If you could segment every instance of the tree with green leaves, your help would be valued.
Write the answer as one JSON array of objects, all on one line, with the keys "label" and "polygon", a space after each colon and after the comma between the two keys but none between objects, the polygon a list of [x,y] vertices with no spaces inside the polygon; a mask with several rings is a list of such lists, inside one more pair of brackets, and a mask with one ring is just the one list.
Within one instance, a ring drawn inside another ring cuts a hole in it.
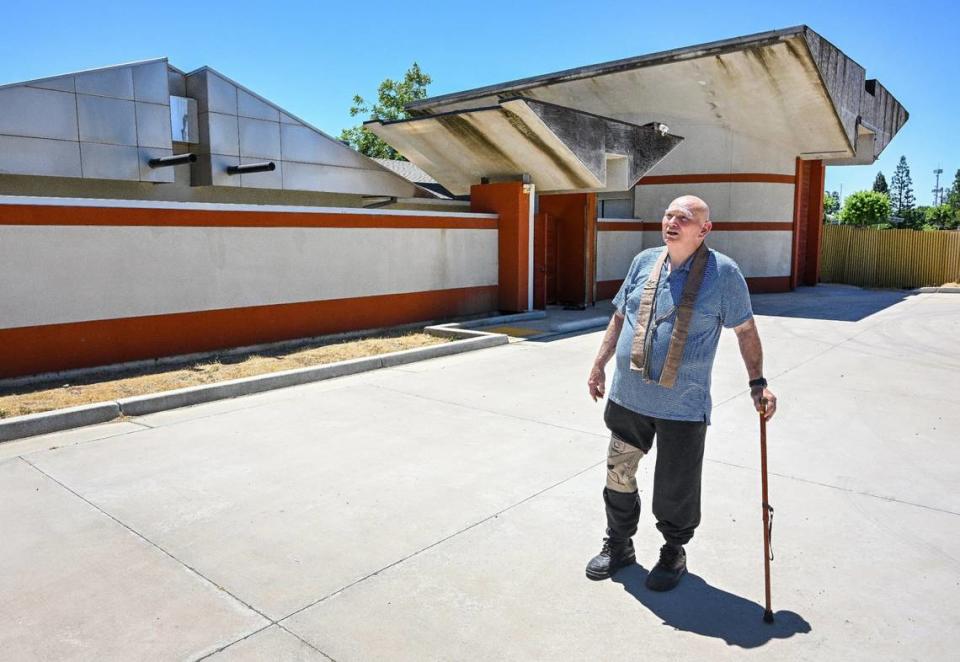
[{"label": "tree with green leaves", "polygon": [[915,197],[912,188],[912,181],[909,168],[905,156],[901,156],[891,181],[889,196],[893,211],[898,216],[905,217],[907,213],[915,207]]},{"label": "tree with green leaves", "polygon": [[[350,110],[351,117],[361,116],[370,119],[392,120],[405,119],[409,117],[405,107],[407,103],[427,97],[427,87],[432,81],[431,77],[423,72],[415,61],[399,82],[388,78],[379,83],[377,102],[371,105],[361,95],[355,95]],[[361,125],[342,130],[340,139],[367,157],[397,160],[405,160],[397,151]]]},{"label": "tree with green leaves", "polygon": [[824,219],[825,223],[828,218],[832,219],[839,211],[841,206],[838,192],[824,191]]},{"label": "tree with green leaves", "polygon": [[953,227],[953,221],[957,218],[955,210],[945,203],[941,205],[927,208],[925,215],[925,221],[927,225],[939,229],[949,229]]},{"label": "tree with green leaves", "polygon": [[958,169],[956,173],[954,181],[952,185],[948,190],[945,199],[946,204],[959,213],[960,213],[960,169]]},{"label": "tree with green leaves", "polygon": [[899,220],[897,227],[903,229],[912,229],[921,230],[926,223],[926,213],[927,207],[923,206],[919,206],[911,209],[906,209],[901,212],[899,216]]},{"label": "tree with green leaves", "polygon": [[858,191],[847,197],[839,214],[840,222],[844,224],[859,226],[867,226],[885,223],[889,220],[891,206],[890,199],[887,195],[873,191]]},{"label": "tree with green leaves", "polygon": [[872,190],[879,193],[888,194],[889,196],[889,188],[885,177],[882,172],[878,172],[874,181]]}]

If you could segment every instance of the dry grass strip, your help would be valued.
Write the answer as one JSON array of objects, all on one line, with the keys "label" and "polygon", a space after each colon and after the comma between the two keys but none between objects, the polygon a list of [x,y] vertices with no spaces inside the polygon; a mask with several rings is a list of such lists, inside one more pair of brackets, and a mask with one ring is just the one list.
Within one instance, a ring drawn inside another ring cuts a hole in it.
[{"label": "dry grass strip", "polygon": [[411,333],[402,335],[376,337],[319,345],[306,346],[282,351],[220,357],[180,367],[166,366],[119,374],[93,376],[66,384],[37,384],[12,390],[0,390],[0,418],[4,418],[164,391],[201,385],[281,371],[324,364],[444,343],[450,340],[421,333]]}]

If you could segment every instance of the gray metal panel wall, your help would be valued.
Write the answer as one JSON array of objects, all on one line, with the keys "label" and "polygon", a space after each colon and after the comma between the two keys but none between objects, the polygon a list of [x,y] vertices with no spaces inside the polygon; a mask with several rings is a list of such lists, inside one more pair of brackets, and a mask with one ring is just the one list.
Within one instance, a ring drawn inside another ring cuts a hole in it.
[{"label": "gray metal panel wall", "polygon": [[[199,128],[198,161],[191,166],[191,183],[197,186],[220,186],[410,197],[416,194],[415,185],[381,168],[371,160],[286,114],[279,108],[206,68],[186,75],[186,93],[197,101]],[[230,176],[226,171],[229,165],[256,163],[272,160],[276,165],[275,171]]]},{"label": "gray metal panel wall", "polygon": [[175,176],[171,169],[152,170],[146,162],[155,156],[172,154],[170,122],[168,66],[164,59],[140,64],[116,67],[58,77],[0,89],[0,173],[10,174],[158,182],[173,182]]}]

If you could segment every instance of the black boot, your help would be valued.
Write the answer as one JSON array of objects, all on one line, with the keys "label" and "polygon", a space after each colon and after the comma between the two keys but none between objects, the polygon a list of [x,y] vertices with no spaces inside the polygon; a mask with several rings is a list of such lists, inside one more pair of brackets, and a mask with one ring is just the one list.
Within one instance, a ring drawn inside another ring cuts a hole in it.
[{"label": "black boot", "polygon": [[682,546],[668,543],[661,547],[659,560],[647,576],[645,584],[648,589],[655,591],[669,591],[677,586],[686,570],[686,555]]},{"label": "black boot", "polygon": [[596,580],[607,579],[619,569],[635,562],[635,550],[631,539],[618,539],[607,537],[604,540],[601,552],[590,560],[586,567],[586,575],[589,579]]}]

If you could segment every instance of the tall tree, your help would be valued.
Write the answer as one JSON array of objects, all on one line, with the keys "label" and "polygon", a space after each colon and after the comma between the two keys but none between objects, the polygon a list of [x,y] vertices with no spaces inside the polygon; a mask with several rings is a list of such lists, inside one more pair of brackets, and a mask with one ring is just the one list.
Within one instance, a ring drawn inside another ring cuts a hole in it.
[{"label": "tall tree", "polygon": [[915,207],[915,197],[912,188],[912,181],[909,168],[905,156],[901,156],[891,181],[889,196],[894,213],[898,216],[903,216]]},{"label": "tall tree", "polygon": [[872,190],[875,192],[887,194],[889,195],[889,188],[885,177],[882,172],[878,172],[874,181]]},{"label": "tall tree", "polygon": [[[394,120],[405,119],[409,116],[405,108],[406,104],[427,97],[427,87],[432,81],[431,77],[423,72],[415,61],[404,75],[402,80],[385,79],[379,84],[377,102],[371,105],[361,95],[355,95],[350,110],[351,117],[362,116],[368,119]],[[361,124],[341,131],[340,139],[364,155],[375,158],[383,158],[397,160],[405,160],[399,153]]]}]

